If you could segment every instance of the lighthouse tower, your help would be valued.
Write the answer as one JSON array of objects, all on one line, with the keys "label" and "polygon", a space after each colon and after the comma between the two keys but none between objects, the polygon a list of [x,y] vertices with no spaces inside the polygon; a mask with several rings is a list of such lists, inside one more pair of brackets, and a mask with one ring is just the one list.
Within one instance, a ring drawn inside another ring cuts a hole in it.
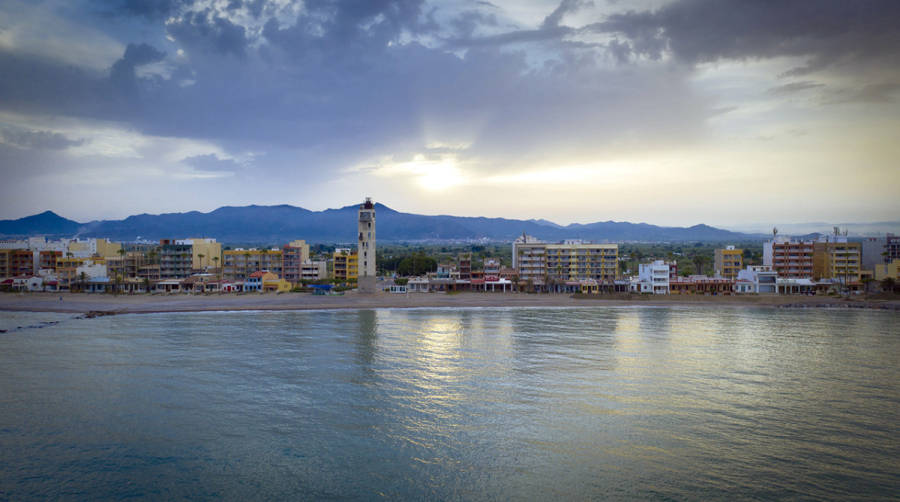
[{"label": "lighthouse tower", "polygon": [[371,198],[367,197],[359,209],[358,228],[358,292],[363,293],[374,293],[376,289],[376,258],[375,209]]}]

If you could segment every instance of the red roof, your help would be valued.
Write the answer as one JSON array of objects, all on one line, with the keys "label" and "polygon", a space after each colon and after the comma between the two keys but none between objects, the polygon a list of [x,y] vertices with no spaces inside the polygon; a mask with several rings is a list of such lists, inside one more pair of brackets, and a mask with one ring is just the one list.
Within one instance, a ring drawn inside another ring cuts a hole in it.
[{"label": "red roof", "polygon": [[253,273],[248,277],[253,278],[260,278],[264,276],[264,274],[269,273],[267,272],[262,271],[258,271]]}]

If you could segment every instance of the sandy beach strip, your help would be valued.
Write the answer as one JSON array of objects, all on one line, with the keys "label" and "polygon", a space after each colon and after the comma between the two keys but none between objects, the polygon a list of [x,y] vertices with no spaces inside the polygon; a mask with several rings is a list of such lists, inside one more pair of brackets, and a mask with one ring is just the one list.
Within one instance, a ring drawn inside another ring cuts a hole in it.
[{"label": "sandy beach strip", "polygon": [[296,310],[455,307],[459,308],[482,307],[597,307],[610,306],[690,306],[751,307],[797,307],[872,308],[900,310],[900,300],[895,298],[884,300],[845,299],[823,296],[698,296],[604,295],[589,297],[581,297],[564,294],[488,293],[421,293],[399,294],[381,293],[366,295],[349,292],[342,296],[315,296],[307,293],[229,294],[190,295],[183,294],[161,295],[126,295],[67,293],[0,293],[0,311],[23,311],[77,313],[101,312],[110,314],[252,310]]}]

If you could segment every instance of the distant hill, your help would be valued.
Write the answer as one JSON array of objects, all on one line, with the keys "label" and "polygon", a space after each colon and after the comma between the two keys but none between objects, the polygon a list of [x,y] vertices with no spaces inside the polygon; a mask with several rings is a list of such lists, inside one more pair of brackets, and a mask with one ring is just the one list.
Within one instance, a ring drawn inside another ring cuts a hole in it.
[{"label": "distant hill", "polygon": [[15,220],[0,220],[0,235],[15,237],[23,236],[46,235],[54,236],[59,235],[63,235],[67,236],[77,233],[82,224],[75,221],[64,218],[51,211],[45,211],[45,212]]},{"label": "distant hill", "polygon": [[[87,237],[105,237],[118,240],[200,237],[213,237],[222,242],[263,243],[285,242],[295,239],[304,239],[310,242],[355,242],[357,205],[321,211],[313,211],[289,205],[265,206],[252,205],[241,207],[222,207],[208,213],[196,212],[134,215],[122,220],[98,221],[82,224],[58,216],[51,212],[20,219],[0,222],[0,234],[8,236],[61,235]],[[690,227],[662,227],[648,224],[610,221],[562,226],[545,220],[519,220],[502,218],[464,217],[444,215],[422,215],[398,212],[382,204],[376,204],[378,239],[384,241],[474,240],[509,241],[524,233],[546,240],[581,239],[601,242],[644,241],[648,242],[671,241],[734,241],[760,239],[764,235],[739,233],[700,224]]]}]

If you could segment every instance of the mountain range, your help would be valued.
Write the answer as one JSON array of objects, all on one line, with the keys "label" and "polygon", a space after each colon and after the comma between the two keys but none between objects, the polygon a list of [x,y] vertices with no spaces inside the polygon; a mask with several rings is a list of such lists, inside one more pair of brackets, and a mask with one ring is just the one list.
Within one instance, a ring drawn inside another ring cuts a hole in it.
[{"label": "mountain range", "polygon": [[[227,243],[281,243],[296,239],[322,243],[355,242],[358,205],[320,211],[314,211],[290,205],[261,206],[252,205],[239,207],[226,206],[207,213],[197,212],[134,215],[121,220],[107,220],[82,223],[67,219],[50,211],[19,219],[0,221],[0,235],[7,237],[45,236],[52,237],[102,237],[124,241],[133,241],[139,239],[156,240],[162,238],[212,237]],[[510,241],[523,233],[546,240],[583,239],[598,242],[642,241],[647,242],[724,241],[758,240],[765,235],[735,232],[700,224],[689,227],[665,227],[641,223],[605,221],[586,224],[559,225],[546,220],[528,220],[440,215],[421,215],[396,211],[382,204],[376,204],[377,238],[383,241],[464,241],[469,240]]]}]

